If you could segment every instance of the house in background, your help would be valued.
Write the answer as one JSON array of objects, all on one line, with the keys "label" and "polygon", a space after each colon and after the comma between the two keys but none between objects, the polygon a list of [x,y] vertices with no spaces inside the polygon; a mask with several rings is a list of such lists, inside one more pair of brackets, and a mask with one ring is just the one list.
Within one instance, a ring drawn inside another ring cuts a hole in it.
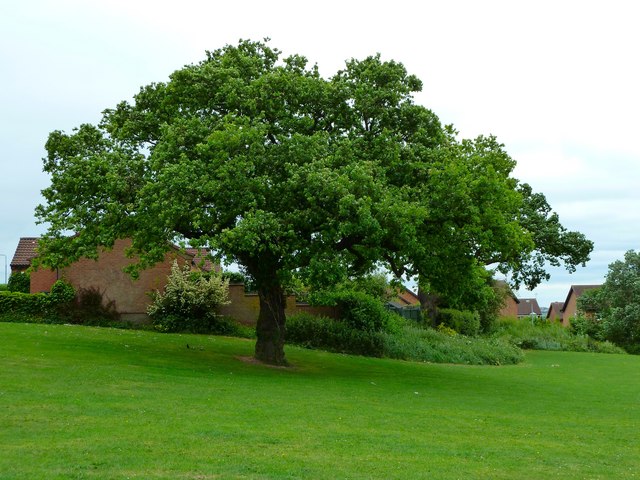
[{"label": "house in background", "polygon": [[419,306],[420,302],[418,295],[406,287],[402,287],[398,288],[394,291],[394,296],[387,302],[396,308],[401,308]]},{"label": "house in background", "polygon": [[509,286],[505,281],[499,280],[494,280],[494,288],[504,293],[504,302],[498,314],[499,317],[517,318],[518,314],[518,310],[519,300],[515,295]]},{"label": "house in background", "polygon": [[25,272],[31,265],[31,260],[36,257],[37,251],[38,237],[24,237],[20,239],[12,260],[10,264],[11,273]]},{"label": "house in background", "polygon": [[541,317],[541,310],[536,298],[521,298],[519,300],[517,317],[520,319]]},{"label": "house in background", "polygon": [[[73,285],[76,290],[96,290],[101,292],[104,304],[113,302],[115,309],[121,316],[123,320],[138,322],[148,320],[146,311],[150,301],[149,292],[163,289],[175,259],[181,265],[186,264],[203,270],[215,268],[199,251],[190,249],[183,251],[174,246],[166,255],[163,261],[150,268],[141,271],[138,279],[134,279],[124,271],[124,267],[136,261],[124,253],[131,245],[131,239],[116,240],[112,249],[103,249],[96,260],[84,258],[65,267],[55,269],[39,268],[30,272],[30,293],[48,292],[57,280],[62,279]],[[34,237],[20,238],[12,265],[12,271],[24,271],[31,266],[31,261],[36,257],[38,238]],[[14,263],[17,270],[13,269]]]},{"label": "house in background", "polygon": [[601,285],[572,285],[563,306],[562,321],[563,326],[569,327],[572,318],[576,316],[577,312],[577,300],[585,291],[601,287]]},{"label": "house in background", "polygon": [[[141,271],[135,280],[123,270],[128,265],[135,262],[135,258],[129,258],[125,252],[131,245],[131,239],[116,240],[112,249],[103,249],[96,260],[83,258],[66,267],[55,269],[40,268],[30,272],[30,293],[48,292],[55,281],[62,279],[74,286],[78,290],[98,290],[101,294],[105,305],[111,302],[123,320],[134,322],[147,322],[149,318],[146,312],[151,300],[149,293],[158,290],[163,291],[175,259],[181,265],[188,265],[192,268],[205,271],[219,270],[220,266],[212,262],[205,251],[198,249],[188,249],[184,250],[174,247],[166,254],[164,260],[152,267]],[[258,294],[246,293],[243,284],[229,284],[229,304],[220,307],[219,314],[231,317],[244,324],[256,325],[260,307]],[[38,237],[20,238],[15,256],[17,271],[24,271],[31,267],[31,260],[37,256]],[[334,307],[317,307],[297,303],[295,296],[289,295],[286,299],[286,314],[290,315],[302,312],[333,317],[337,315]],[[403,293],[402,297],[409,301],[410,295]]]},{"label": "house in background", "polygon": [[552,302],[546,315],[546,319],[551,322],[557,321],[561,322],[562,320],[563,311],[564,303],[562,302]]}]

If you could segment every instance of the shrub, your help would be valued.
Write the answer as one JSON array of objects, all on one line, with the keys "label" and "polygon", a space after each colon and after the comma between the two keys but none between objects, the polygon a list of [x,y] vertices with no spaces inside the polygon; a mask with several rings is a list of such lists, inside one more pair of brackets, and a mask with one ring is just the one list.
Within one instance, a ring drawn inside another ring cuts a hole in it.
[{"label": "shrub", "polygon": [[49,299],[51,304],[58,305],[68,303],[74,300],[76,292],[73,286],[69,284],[62,280],[57,280],[51,287]]},{"label": "shrub", "polygon": [[149,314],[156,329],[165,332],[189,331],[195,333],[204,333],[215,332],[219,327],[220,319],[215,315],[215,311],[219,306],[228,303],[228,280],[223,280],[221,276],[216,274],[204,275],[198,272],[193,272],[187,264],[181,269],[174,260],[164,292],[156,292],[152,294],[152,302],[148,309]]},{"label": "shrub", "polygon": [[588,315],[580,314],[582,315],[577,315],[571,319],[570,328],[571,332],[576,335],[585,335],[597,340],[605,340],[605,324],[593,315]]},{"label": "shrub", "polygon": [[15,272],[10,275],[7,285],[7,289],[12,292],[29,293],[30,291],[30,277],[28,273],[24,272]]},{"label": "shrub", "polygon": [[10,291],[0,292],[0,314],[11,316],[20,315],[34,316],[44,320],[53,321],[57,314],[60,306],[70,302],[74,297],[75,293],[73,287],[60,280],[53,285],[49,294],[41,293],[31,294],[27,293]]},{"label": "shrub", "polygon": [[0,314],[10,314],[41,315],[45,314],[50,304],[47,294],[43,293],[31,294],[19,292],[0,292]]},{"label": "shrub", "polygon": [[444,332],[431,328],[425,328],[415,325],[405,324],[400,331],[392,334],[386,333],[381,334],[383,341],[383,353],[385,357],[404,360],[440,363],[450,363],[484,365],[499,365],[519,363],[523,358],[522,350],[513,345],[498,339],[474,338],[461,335],[451,335],[449,327],[443,327]]},{"label": "shrub", "polygon": [[437,320],[437,324],[443,324],[459,333],[469,336],[476,336],[480,330],[480,316],[476,313],[451,309],[443,309],[438,309]]},{"label": "shrub", "polygon": [[363,292],[350,290],[340,290],[333,292],[327,292],[315,299],[315,303],[320,303],[335,306],[338,308],[340,318],[349,328],[357,330],[372,332],[385,331],[396,328],[396,315],[386,310],[381,300],[373,297]]},{"label": "shrub", "polygon": [[513,319],[501,319],[498,323],[497,327],[491,338],[503,340],[525,349],[548,350],[611,353],[624,353],[624,351],[610,343],[597,341],[585,335],[575,335],[570,330],[555,322],[546,322],[535,325],[530,322]]},{"label": "shrub", "polygon": [[354,329],[347,323],[325,317],[318,317],[304,313],[300,313],[287,318],[287,325],[286,338],[289,343],[311,348],[335,352],[377,357],[383,356],[383,341],[380,333],[368,330]]},{"label": "shrub", "polygon": [[99,326],[124,326],[120,322],[120,316],[115,307],[115,302],[111,301],[105,301],[103,294],[97,287],[90,287],[88,288],[81,288],[77,291],[73,301],[63,305],[58,308],[59,315],[66,318],[69,323]]}]

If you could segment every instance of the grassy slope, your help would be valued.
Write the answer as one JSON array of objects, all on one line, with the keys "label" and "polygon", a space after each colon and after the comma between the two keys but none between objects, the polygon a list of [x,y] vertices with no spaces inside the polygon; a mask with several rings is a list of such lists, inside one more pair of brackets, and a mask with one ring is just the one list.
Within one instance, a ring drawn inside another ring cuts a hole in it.
[{"label": "grassy slope", "polygon": [[477,367],[421,364],[338,355],[290,348],[287,355],[296,368],[283,370],[242,362],[235,357],[251,355],[254,342],[235,339],[63,326],[0,323],[0,479],[112,478],[177,479],[238,478],[505,478],[576,478],[605,479],[639,477],[640,357],[550,352],[529,352],[523,365],[505,367]]}]

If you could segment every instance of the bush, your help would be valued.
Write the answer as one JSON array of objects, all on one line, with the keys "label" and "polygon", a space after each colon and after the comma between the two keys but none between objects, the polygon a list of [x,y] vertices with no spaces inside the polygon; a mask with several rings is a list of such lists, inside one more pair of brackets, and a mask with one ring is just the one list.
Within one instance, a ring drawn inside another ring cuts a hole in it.
[{"label": "bush", "polygon": [[24,272],[15,272],[10,275],[7,285],[7,289],[12,292],[29,293],[30,291],[30,277],[28,273]]},{"label": "bush", "polygon": [[396,326],[396,315],[386,310],[382,301],[363,292],[348,290],[340,290],[332,292],[326,292],[320,296],[316,297],[314,303],[335,306],[338,308],[340,319],[343,322],[351,329],[370,332],[386,331],[393,330]]},{"label": "bush", "polygon": [[116,310],[114,301],[105,301],[102,292],[96,287],[78,289],[72,301],[64,304],[58,307],[58,315],[66,320],[66,322],[75,324],[99,326],[117,326],[119,327],[127,325],[121,323],[119,314]]},{"label": "bush", "polygon": [[0,292],[0,314],[9,316],[13,318],[17,315],[25,315],[48,321],[53,321],[58,314],[58,308],[74,299],[75,293],[73,287],[60,280],[53,285],[49,294],[41,293],[32,294],[20,292],[8,291]]},{"label": "bush", "polygon": [[469,336],[476,336],[480,330],[480,316],[476,313],[451,309],[443,309],[438,309],[437,320],[436,318],[438,324],[443,324],[459,333]]},{"label": "bush", "polygon": [[605,325],[593,315],[585,315],[577,315],[571,319],[570,326],[570,330],[573,334],[578,335],[588,336],[593,339],[601,341],[605,339]]},{"label": "bush", "polygon": [[55,305],[59,305],[69,303],[73,301],[75,297],[76,293],[74,287],[62,280],[57,280],[51,287],[49,299],[51,304]]},{"label": "bush", "polygon": [[496,330],[490,338],[501,339],[519,347],[525,349],[568,351],[610,353],[624,353],[624,351],[610,343],[597,341],[585,335],[574,335],[570,330],[555,322],[546,322],[534,325],[527,321],[522,321],[515,319],[501,319],[498,323]]},{"label": "bush", "polygon": [[399,322],[396,330],[392,332],[375,332],[352,329],[344,323],[324,317],[317,317],[307,314],[297,314],[287,319],[287,342],[309,348],[320,349],[334,352],[426,362],[499,365],[500,364],[516,364],[524,358],[520,349],[503,341],[471,338],[456,334],[442,333],[430,328],[422,328],[413,324]]},{"label": "bush", "polygon": [[318,317],[304,313],[300,313],[287,318],[287,327],[286,336],[287,342],[309,348],[320,349],[335,352],[377,357],[383,356],[383,341],[380,333],[368,330],[354,329],[347,323],[325,317]]},{"label": "bush", "polygon": [[37,315],[44,315],[47,311],[50,304],[47,294],[43,293],[31,294],[19,292],[14,292],[0,292],[0,314],[14,314]]},{"label": "bush", "polygon": [[215,311],[219,306],[228,303],[228,280],[223,280],[219,274],[203,274],[191,271],[190,267],[186,265],[181,269],[174,260],[164,292],[156,292],[152,294],[152,302],[148,309],[148,313],[152,320],[154,326],[158,331],[171,332],[186,331],[196,333],[213,333],[221,328],[219,317],[215,315]]},{"label": "bush", "polygon": [[385,357],[404,360],[440,363],[449,363],[483,365],[502,365],[519,363],[523,358],[522,350],[513,345],[498,339],[473,338],[460,335],[451,335],[448,331],[449,327],[445,327],[443,332],[430,328],[423,328],[417,325],[405,324],[400,331],[392,334],[386,333],[381,334],[383,341],[383,353]]}]

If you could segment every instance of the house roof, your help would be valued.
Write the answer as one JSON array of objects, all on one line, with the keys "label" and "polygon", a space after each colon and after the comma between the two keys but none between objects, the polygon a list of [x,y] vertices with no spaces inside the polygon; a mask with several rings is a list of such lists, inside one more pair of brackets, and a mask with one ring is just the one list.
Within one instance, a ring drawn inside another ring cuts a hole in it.
[{"label": "house roof", "polygon": [[502,289],[506,290],[510,297],[519,305],[520,301],[515,295],[513,291],[507,282],[503,280],[494,280],[493,283],[495,288]]},{"label": "house roof", "polygon": [[563,311],[564,303],[562,302],[552,302],[547,312],[546,318],[549,318],[552,311],[557,313],[558,314],[559,314]]},{"label": "house roof", "polygon": [[563,305],[563,310],[566,309],[568,303],[572,294],[577,298],[581,296],[584,291],[592,289],[601,287],[603,285],[572,285],[569,291],[566,299]]},{"label": "house roof", "polygon": [[31,265],[31,261],[37,254],[37,248],[39,237],[23,237],[19,239],[17,247],[10,265],[12,269],[21,268],[27,268]]},{"label": "house roof", "polygon": [[532,314],[541,315],[541,310],[537,301],[537,299],[533,298],[520,298],[518,305],[518,316],[528,316]]},{"label": "house roof", "polygon": [[394,300],[405,305],[413,305],[421,303],[417,294],[405,287],[402,287]]},{"label": "house roof", "polygon": [[[30,267],[32,259],[37,256],[37,248],[39,237],[21,237],[10,265],[12,269],[22,269]],[[192,264],[200,268],[205,271],[219,270],[219,266],[213,263],[208,256],[209,252],[205,249],[187,248],[184,252],[192,258]]]}]

